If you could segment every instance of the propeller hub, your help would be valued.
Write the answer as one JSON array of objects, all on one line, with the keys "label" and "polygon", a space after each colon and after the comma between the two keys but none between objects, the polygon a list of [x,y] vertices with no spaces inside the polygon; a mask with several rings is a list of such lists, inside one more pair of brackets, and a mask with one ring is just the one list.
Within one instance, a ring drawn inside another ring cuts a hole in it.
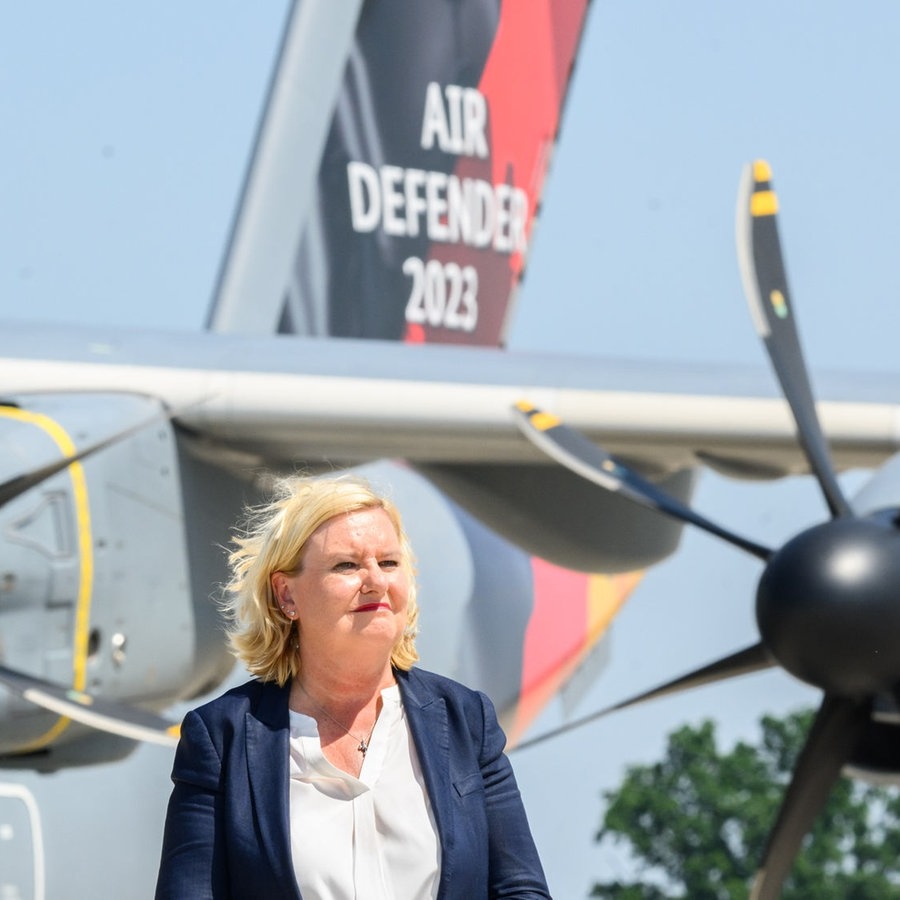
[{"label": "propeller hub", "polygon": [[900,534],[897,509],[864,518],[842,517],[809,529],[791,540],[771,558],[757,588],[756,614],[763,644],[786,670],[803,680],[838,696],[855,697],[894,687],[900,680],[900,557]]}]

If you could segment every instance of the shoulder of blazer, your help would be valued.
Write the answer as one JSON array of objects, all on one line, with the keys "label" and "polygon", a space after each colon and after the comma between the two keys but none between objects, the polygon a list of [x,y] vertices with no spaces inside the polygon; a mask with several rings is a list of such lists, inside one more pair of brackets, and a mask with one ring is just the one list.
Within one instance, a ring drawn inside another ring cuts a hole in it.
[{"label": "shoulder of blazer", "polygon": [[196,709],[196,713],[210,726],[214,728],[228,723],[236,724],[244,721],[247,713],[272,728],[289,728],[289,711],[288,706],[289,684],[279,686],[273,682],[264,682],[257,679],[252,680],[231,689]]},{"label": "shoulder of blazer", "polygon": [[480,714],[486,702],[490,706],[490,701],[484,694],[448,677],[418,668],[414,668],[408,671],[396,671],[395,674],[401,689],[401,693],[406,704],[412,703],[423,708],[439,699],[455,706],[475,710]]}]

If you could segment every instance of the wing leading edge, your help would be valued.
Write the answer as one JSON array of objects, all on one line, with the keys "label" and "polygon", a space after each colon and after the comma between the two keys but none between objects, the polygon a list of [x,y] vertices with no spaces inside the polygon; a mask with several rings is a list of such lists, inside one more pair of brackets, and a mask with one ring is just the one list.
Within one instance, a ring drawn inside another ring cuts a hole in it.
[{"label": "wing leading edge", "polygon": [[[765,373],[724,366],[630,365],[588,358],[522,354],[475,348],[405,346],[387,342],[198,334],[108,333],[10,325],[0,341],[0,380],[7,394],[112,390],[154,396],[179,412],[175,421],[216,449],[253,455],[261,463],[353,463],[394,456],[425,463],[542,463],[541,455],[518,431],[510,409],[524,395],[651,476],[708,463],[738,477],[777,477],[809,471],[797,444],[789,411]],[[900,405],[888,399],[898,388],[884,379],[843,378],[832,387],[822,378],[820,414],[838,469],[877,466],[900,448]],[[841,400],[850,391],[858,401]]]}]

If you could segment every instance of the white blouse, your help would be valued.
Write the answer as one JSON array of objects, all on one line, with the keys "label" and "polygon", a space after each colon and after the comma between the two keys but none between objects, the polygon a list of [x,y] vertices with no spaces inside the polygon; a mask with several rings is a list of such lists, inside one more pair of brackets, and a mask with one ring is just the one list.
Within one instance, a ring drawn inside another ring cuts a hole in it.
[{"label": "white blouse", "polygon": [[435,821],[397,685],[382,690],[383,702],[358,779],[336,767],[323,754],[315,718],[290,711],[290,810],[292,857],[297,882],[304,900],[424,900],[437,897],[440,868],[440,848]]}]

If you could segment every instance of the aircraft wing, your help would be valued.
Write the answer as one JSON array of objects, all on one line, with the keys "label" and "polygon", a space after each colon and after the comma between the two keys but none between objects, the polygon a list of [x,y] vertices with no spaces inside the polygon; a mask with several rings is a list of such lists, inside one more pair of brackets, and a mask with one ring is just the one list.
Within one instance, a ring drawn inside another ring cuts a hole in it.
[{"label": "aircraft wing", "polygon": [[[395,456],[419,463],[458,464],[543,463],[541,456],[517,431],[510,409],[522,397],[561,417],[614,454],[625,457],[649,474],[663,475],[704,463],[736,477],[767,478],[808,471],[787,406],[762,363],[757,371],[733,366],[694,366],[519,353],[472,347],[403,345],[390,342],[272,336],[126,332],[6,326],[0,346],[0,381],[6,394],[113,391],[155,396],[175,412],[175,420],[212,453],[238,454],[250,464],[348,464]],[[897,379],[818,375],[820,416],[838,469],[875,466],[900,448],[900,409]]]}]

